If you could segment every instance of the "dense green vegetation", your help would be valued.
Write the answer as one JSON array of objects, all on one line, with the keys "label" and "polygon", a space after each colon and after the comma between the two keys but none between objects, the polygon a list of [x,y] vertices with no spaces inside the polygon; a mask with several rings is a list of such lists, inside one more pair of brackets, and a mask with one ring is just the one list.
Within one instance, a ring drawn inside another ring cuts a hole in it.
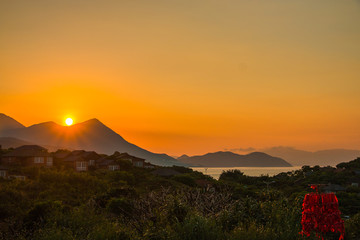
[{"label": "dense green vegetation", "polygon": [[[301,211],[303,196],[310,191],[308,184],[319,183],[330,183],[345,186],[346,190],[337,193],[342,213],[350,218],[345,220],[346,226],[346,239],[360,239],[360,204],[359,187],[350,186],[352,182],[359,181],[359,176],[353,171],[359,167],[360,158],[352,162],[338,165],[338,168],[305,167],[295,172],[282,173],[276,176],[248,177],[238,170],[224,172],[218,181],[187,168],[177,167],[172,168],[182,174],[169,177],[154,176],[149,169],[143,169],[129,166],[123,171],[94,170],[82,173],[60,167],[51,169],[30,167],[17,170],[28,177],[26,181],[4,179],[0,179],[0,239],[139,239],[220,240],[293,239],[304,239],[299,233],[301,229]],[[209,185],[199,184],[199,180],[205,183]],[[314,236],[309,239],[318,239]]]}]

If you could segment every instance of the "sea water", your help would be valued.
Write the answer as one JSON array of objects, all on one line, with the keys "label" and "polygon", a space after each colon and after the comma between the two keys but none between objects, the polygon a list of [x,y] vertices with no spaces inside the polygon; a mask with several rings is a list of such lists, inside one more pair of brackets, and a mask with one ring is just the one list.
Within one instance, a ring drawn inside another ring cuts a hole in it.
[{"label": "sea water", "polygon": [[301,169],[301,166],[295,166],[291,167],[233,167],[227,168],[207,167],[209,168],[203,167],[191,167],[194,171],[198,171],[211,176],[216,179],[219,179],[220,176],[223,171],[231,170],[235,170],[235,169],[239,170],[248,176],[257,176],[266,175],[273,176],[283,172],[289,172]]}]

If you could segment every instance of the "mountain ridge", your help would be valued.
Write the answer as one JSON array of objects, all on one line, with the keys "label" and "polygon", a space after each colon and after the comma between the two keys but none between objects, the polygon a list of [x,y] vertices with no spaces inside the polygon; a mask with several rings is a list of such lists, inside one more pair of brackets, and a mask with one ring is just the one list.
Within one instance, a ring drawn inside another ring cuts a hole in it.
[{"label": "mountain ridge", "polygon": [[25,128],[25,126],[19,122],[3,113],[0,113],[0,135],[2,134],[6,134],[6,132],[11,130],[14,129],[21,128]]},{"label": "mountain ridge", "polygon": [[145,159],[153,164],[165,166],[180,165],[186,165],[165,154],[153,153],[127,141],[117,133],[108,127],[95,117],[86,121],[69,126],[63,126],[51,121],[35,124],[28,127],[8,129],[4,132],[0,134],[0,137],[10,137],[40,145],[45,145],[58,146],[63,148],[76,149],[81,149],[95,151],[99,153],[111,154],[117,151],[122,152],[126,152],[132,155]]},{"label": "mountain ridge", "polygon": [[325,166],[335,166],[339,163],[349,161],[358,157],[360,157],[360,150],[344,149],[336,148],[338,149],[329,149],[314,151],[315,152],[309,151],[301,150],[291,147],[279,146],[260,150],[272,156],[280,157],[285,159],[293,165],[298,166],[308,165],[312,166],[316,165]]},{"label": "mountain ridge", "polygon": [[271,156],[265,153],[259,152],[255,152],[244,155],[237,154],[229,151],[217,151],[219,152],[207,153],[203,155],[199,155],[195,156],[178,158],[178,160],[182,162],[193,166],[214,167],[291,167],[292,165],[283,159]]}]

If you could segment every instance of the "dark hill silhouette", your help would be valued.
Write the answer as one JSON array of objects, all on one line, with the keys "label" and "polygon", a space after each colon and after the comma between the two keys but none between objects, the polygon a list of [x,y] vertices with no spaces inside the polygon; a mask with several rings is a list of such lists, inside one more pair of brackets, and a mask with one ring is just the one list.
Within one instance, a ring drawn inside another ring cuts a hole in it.
[{"label": "dark hill silhouette", "polygon": [[[0,137],[0,143],[1,147],[5,149],[8,148],[16,148],[25,145],[36,145],[36,144],[31,142],[11,137]],[[45,148],[51,152],[55,152],[57,150],[62,148],[63,147],[59,147],[47,145],[43,144],[45,145],[40,145]],[[68,150],[74,150],[72,149],[68,148],[70,149]]]},{"label": "dark hill silhouette", "polygon": [[262,151],[273,156],[279,157],[285,159],[293,165],[296,166],[310,165],[311,166],[317,165],[324,166],[335,166],[341,162],[346,162],[356,158],[360,156],[360,150],[335,149],[324,150],[312,152],[309,151],[299,150],[292,147],[285,147],[279,146],[281,147],[275,147],[267,149],[263,149]]},{"label": "dark hill silhouette", "polygon": [[8,137],[0,137],[0,143],[1,147],[6,149],[7,148],[16,148],[25,145],[34,145],[34,144],[27,141],[24,141],[16,138]]},{"label": "dark hill silhouette", "polygon": [[291,164],[280,158],[274,157],[264,153],[259,152],[255,152],[245,155],[240,155],[232,152],[228,152],[219,151],[221,152],[209,153],[201,156],[183,157],[181,159],[177,159],[181,161],[192,166],[217,167],[291,167]]},{"label": "dark hill silhouette", "polygon": [[148,151],[128,142],[118,134],[106,126],[97,119],[93,119],[80,123],[70,126],[62,126],[52,122],[46,122],[22,128],[14,129],[6,131],[6,136],[2,137],[12,137],[44,146],[58,146],[62,148],[75,149],[82,149],[91,151],[95,151],[99,153],[111,154],[116,151],[129,153],[131,155],[143,158],[152,163],[158,165],[166,166],[179,165],[185,165],[175,159],[165,154],[156,154]]},{"label": "dark hill silhouette", "polygon": [[183,156],[177,157],[177,160],[182,161],[180,160],[185,159],[189,158],[189,156],[185,154],[181,155]]},{"label": "dark hill silhouette", "polygon": [[5,134],[6,134],[7,131],[19,128],[24,128],[25,126],[20,123],[12,118],[2,113],[0,113],[0,135]]}]

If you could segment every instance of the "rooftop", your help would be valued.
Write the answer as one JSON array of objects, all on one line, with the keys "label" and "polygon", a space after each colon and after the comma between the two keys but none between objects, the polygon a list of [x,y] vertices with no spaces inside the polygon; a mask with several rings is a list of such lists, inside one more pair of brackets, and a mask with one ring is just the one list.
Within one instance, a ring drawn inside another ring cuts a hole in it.
[{"label": "rooftop", "polygon": [[49,156],[47,149],[37,145],[23,145],[23,146],[16,148],[12,151],[8,153],[3,155],[3,157],[45,157]]}]

